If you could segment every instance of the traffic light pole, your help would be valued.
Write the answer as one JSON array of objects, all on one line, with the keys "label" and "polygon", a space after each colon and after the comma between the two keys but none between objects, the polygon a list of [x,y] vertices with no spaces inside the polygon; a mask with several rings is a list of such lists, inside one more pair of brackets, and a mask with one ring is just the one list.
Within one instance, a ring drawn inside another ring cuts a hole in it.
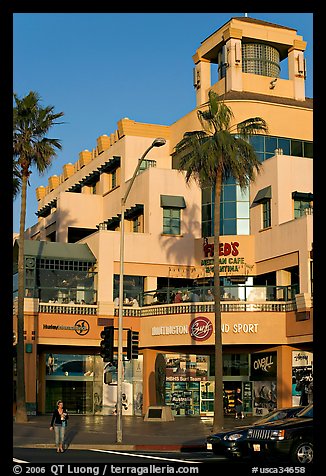
[{"label": "traffic light pole", "polygon": [[118,358],[117,381],[117,418],[116,437],[117,443],[122,443],[122,394],[123,360],[123,287],[124,265],[124,220],[125,204],[126,198],[122,199],[121,208],[120,237],[120,269],[119,292],[119,308],[118,331]]},{"label": "traffic light pole", "polygon": [[117,430],[116,437],[117,443],[122,443],[122,391],[123,369],[123,288],[124,266],[124,218],[126,201],[132,186],[141,166],[143,160],[150,150],[155,147],[162,147],[167,141],[163,138],[156,138],[143,154],[139,160],[133,175],[128,185],[125,193],[121,200],[121,210],[120,233],[120,263],[119,286],[119,306],[118,329],[118,362],[117,385]]}]

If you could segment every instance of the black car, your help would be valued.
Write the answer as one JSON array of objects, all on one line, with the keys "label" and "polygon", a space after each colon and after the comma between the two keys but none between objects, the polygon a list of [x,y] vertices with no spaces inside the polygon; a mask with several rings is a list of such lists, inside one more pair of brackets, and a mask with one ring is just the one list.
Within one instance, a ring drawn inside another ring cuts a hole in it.
[{"label": "black car", "polygon": [[293,464],[311,464],[313,461],[313,403],[306,407],[293,418],[267,423],[248,429],[246,441],[248,446],[250,456],[284,456],[287,460],[289,457]]},{"label": "black car", "polygon": [[231,458],[241,459],[249,454],[247,442],[247,435],[248,429],[252,428],[252,426],[261,425],[270,422],[293,417],[305,407],[301,406],[294,407],[288,407],[274,410],[267,414],[267,415],[260,418],[249,426],[242,426],[236,427],[231,430],[227,430],[208,436],[206,442],[206,449],[213,452],[215,454],[221,454]]}]

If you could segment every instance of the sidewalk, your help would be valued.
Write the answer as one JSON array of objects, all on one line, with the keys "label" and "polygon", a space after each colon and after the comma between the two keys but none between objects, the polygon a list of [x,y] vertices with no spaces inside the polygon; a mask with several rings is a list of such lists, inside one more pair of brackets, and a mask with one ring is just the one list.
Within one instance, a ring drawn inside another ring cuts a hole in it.
[{"label": "sidewalk", "polygon": [[[137,416],[122,416],[122,443],[116,443],[116,416],[99,416],[71,415],[66,432],[66,441],[69,448],[74,449],[87,449],[91,448],[102,449],[130,450],[181,451],[202,450],[206,448],[206,437],[212,433],[213,418],[189,417],[176,417],[174,421],[166,422],[144,421],[143,417]],[[54,434],[49,430],[51,415],[42,416],[30,416],[28,422],[23,424],[13,423],[13,447],[35,447],[54,448]],[[224,429],[230,429],[239,426],[251,424],[258,417],[247,417],[242,420],[237,420],[228,415],[224,420]]]}]

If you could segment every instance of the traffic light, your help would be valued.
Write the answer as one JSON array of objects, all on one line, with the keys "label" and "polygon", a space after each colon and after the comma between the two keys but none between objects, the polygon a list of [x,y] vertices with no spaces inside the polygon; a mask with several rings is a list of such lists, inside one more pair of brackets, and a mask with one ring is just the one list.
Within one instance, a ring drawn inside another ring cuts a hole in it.
[{"label": "traffic light", "polygon": [[139,336],[139,332],[128,329],[127,340],[127,359],[129,360],[134,359],[138,359]]},{"label": "traffic light", "polygon": [[114,335],[114,326],[105,326],[100,335],[102,339],[103,339],[100,344],[100,354],[103,359],[104,362],[108,362],[113,361],[113,357]]}]

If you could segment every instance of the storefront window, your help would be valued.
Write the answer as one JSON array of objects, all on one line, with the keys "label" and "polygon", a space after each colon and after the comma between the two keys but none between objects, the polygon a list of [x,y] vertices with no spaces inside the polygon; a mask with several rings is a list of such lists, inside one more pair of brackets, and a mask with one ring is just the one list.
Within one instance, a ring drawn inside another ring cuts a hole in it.
[{"label": "storefront window", "polygon": [[301,405],[305,405],[313,403],[313,353],[305,351],[299,351],[295,350],[297,351],[292,351],[292,406]]},{"label": "storefront window", "polygon": [[[223,376],[249,376],[249,358],[248,354],[223,354]],[[213,376],[215,375],[215,356],[211,354],[210,359],[210,375]]]},{"label": "storefront window", "polygon": [[[62,399],[69,413],[86,414],[94,414],[111,415],[116,413],[117,384],[117,369],[116,362],[110,363],[104,363],[101,357],[97,355],[63,354],[45,353],[46,375],[45,379],[46,389],[46,399],[45,412],[52,412],[58,399]],[[142,356],[137,360],[123,362],[123,414],[130,415],[136,414],[142,415]],[[111,384],[104,383],[104,376],[108,371],[111,375]]]},{"label": "storefront window", "polygon": [[253,411],[255,415],[264,415],[270,411],[274,410],[277,406],[277,386],[276,382],[277,378],[277,352],[267,352],[255,353],[251,354],[251,364],[250,375],[253,386]]},{"label": "storefront window", "polygon": [[198,415],[204,412],[206,413],[210,411],[213,394],[211,394],[210,385],[208,378],[209,357],[202,355],[170,354],[165,354],[166,364],[166,382],[165,401],[167,405],[171,406],[172,413],[177,416]]},{"label": "storefront window", "polygon": [[180,382],[166,382],[166,404],[171,406],[172,414],[177,416],[196,415],[200,415],[200,382],[178,381]]},{"label": "storefront window", "polygon": [[54,354],[50,353],[46,355],[46,370],[47,376],[51,376],[52,378],[63,377],[92,377],[93,375],[94,356],[88,355],[58,354]]}]

